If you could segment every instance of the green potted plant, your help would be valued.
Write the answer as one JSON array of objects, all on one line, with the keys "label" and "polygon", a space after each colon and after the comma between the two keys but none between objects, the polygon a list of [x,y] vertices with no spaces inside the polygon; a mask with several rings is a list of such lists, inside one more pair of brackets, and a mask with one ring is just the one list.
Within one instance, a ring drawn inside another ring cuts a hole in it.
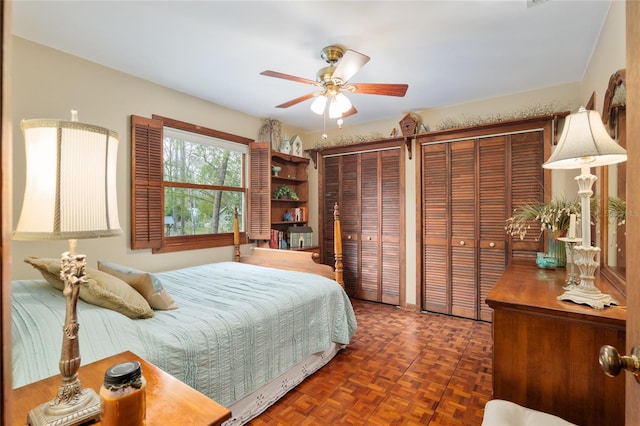
[{"label": "green potted plant", "polygon": [[289,187],[285,185],[279,185],[281,186],[277,187],[273,193],[273,197],[276,199],[287,199],[297,200],[299,199],[296,193]]}]

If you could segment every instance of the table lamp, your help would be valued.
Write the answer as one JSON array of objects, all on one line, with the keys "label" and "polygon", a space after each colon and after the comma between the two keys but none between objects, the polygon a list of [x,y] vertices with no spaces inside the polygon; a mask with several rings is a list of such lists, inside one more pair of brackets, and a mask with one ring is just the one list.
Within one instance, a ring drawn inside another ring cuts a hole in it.
[{"label": "table lamp", "polygon": [[61,263],[61,278],[64,282],[63,293],[66,299],[66,312],[64,321],[62,348],[59,365],[62,382],[54,399],[35,408],[28,414],[27,423],[31,425],[76,425],[100,419],[101,407],[100,398],[93,389],[83,389],[77,374],[81,362],[78,337],[79,325],[77,319],[76,308],[80,287],[86,282],[85,271],[85,255],[76,253],[77,239],[108,237],[122,234],[118,218],[116,188],[116,166],[119,137],[117,133],[103,128],[77,122],[77,112],[72,111],[72,121],[49,119],[22,120],[21,125],[25,140],[26,160],[26,184],[21,214],[13,238],[17,240],[69,240],[69,251],[62,254]]},{"label": "table lamp", "polygon": [[580,272],[580,283],[559,296],[557,300],[566,300],[581,304],[586,304],[598,309],[602,309],[607,306],[617,304],[616,300],[609,295],[604,294],[594,285],[595,273],[599,263],[595,260],[600,248],[592,246],[591,241],[590,216],[590,198],[593,194],[592,186],[597,177],[589,172],[591,167],[614,164],[626,161],[627,157],[626,151],[610,137],[598,112],[581,107],[578,111],[566,117],[560,139],[555,150],[542,167],[550,169],[581,169],[580,175],[575,178],[579,187],[578,194],[581,200],[581,219],[582,243],[573,248],[576,257],[575,262]]}]

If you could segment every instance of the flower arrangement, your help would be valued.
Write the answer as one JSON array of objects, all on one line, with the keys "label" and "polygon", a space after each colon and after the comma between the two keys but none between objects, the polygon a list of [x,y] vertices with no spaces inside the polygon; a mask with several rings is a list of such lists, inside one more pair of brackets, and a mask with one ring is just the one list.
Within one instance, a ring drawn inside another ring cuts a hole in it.
[{"label": "flower arrangement", "polygon": [[532,222],[538,222],[539,226],[540,235],[546,230],[555,234],[563,232],[569,229],[571,214],[575,214],[579,223],[581,209],[579,201],[571,201],[560,199],[555,199],[547,203],[542,203],[526,204],[519,207],[514,210],[514,215],[506,220],[505,231],[512,236],[518,236],[522,241],[526,234],[532,227]]}]

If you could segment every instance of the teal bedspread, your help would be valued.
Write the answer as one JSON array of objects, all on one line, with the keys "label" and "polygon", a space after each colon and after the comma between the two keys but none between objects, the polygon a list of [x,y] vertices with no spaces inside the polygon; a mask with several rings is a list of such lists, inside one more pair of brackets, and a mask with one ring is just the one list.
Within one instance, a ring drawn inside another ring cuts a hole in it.
[{"label": "teal bedspread", "polygon": [[[356,329],[356,319],[347,295],[335,282],[320,276],[232,262],[224,262],[156,273],[178,306],[176,310],[155,312],[155,318],[132,320],[116,312],[79,301],[78,307],[80,350],[84,364],[127,350],[132,351],[222,404],[227,406],[273,379],[310,354],[326,350],[332,342],[347,345]],[[13,385],[17,387],[58,373],[65,303],[62,293],[41,280],[21,280],[12,282],[12,333]]]}]

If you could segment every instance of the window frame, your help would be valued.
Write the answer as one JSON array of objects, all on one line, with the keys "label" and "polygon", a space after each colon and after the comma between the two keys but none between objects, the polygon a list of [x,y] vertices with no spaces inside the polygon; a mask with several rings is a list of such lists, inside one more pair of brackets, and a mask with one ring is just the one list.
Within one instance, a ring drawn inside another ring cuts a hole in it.
[{"label": "window frame", "polygon": [[[157,137],[158,125],[160,129],[159,143],[164,144],[164,133],[162,129],[166,127],[194,133],[248,146],[253,140],[251,139],[161,116],[154,114],[151,119],[131,115],[132,180],[131,199],[132,212],[131,237],[131,250],[151,248],[152,253],[163,253],[219,247],[230,246],[234,244],[233,233],[175,236],[166,237],[164,230],[164,203],[165,187],[176,186],[174,182],[164,182],[163,154],[159,161],[149,161],[148,151],[159,148],[148,144],[155,144],[159,141],[149,139],[144,141],[140,141],[139,125],[143,122],[155,127]],[[246,223],[248,204],[248,168],[249,154],[247,150],[242,162],[243,203],[242,210],[244,231],[240,232],[240,241],[246,241]],[[160,206],[147,202],[140,195],[140,188],[146,187],[157,196],[158,190],[161,198]],[[137,172],[141,169],[144,174],[146,166],[156,179],[143,177]],[[199,185],[180,183],[179,187],[195,186]],[[148,239],[140,238],[139,235],[149,235]],[[164,146],[159,146],[161,154]],[[156,208],[160,208],[160,212],[155,211]]]}]

